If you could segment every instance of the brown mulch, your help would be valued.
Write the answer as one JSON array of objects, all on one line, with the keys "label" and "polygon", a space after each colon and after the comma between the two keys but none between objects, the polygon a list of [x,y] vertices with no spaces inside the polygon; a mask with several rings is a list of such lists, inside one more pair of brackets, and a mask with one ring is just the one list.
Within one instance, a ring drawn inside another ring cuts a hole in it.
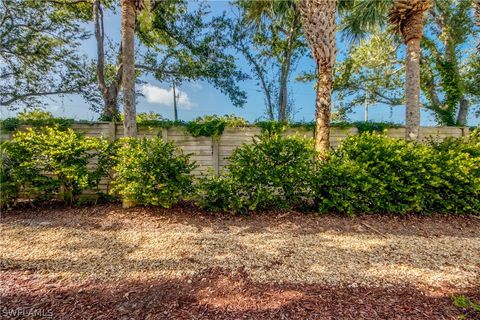
[{"label": "brown mulch", "polygon": [[[451,304],[451,296],[463,294],[480,301],[480,220],[470,217],[435,216],[415,217],[361,216],[354,218],[306,215],[293,212],[268,213],[249,216],[212,215],[187,205],[172,209],[148,208],[121,209],[119,205],[102,205],[93,207],[71,208],[58,207],[9,210],[5,219],[0,219],[0,319],[24,319],[29,311],[59,319],[361,319],[457,319],[461,312]],[[14,316],[19,307],[24,316]]]},{"label": "brown mulch", "polygon": [[[209,269],[193,277],[171,280],[157,280],[137,282],[124,281],[108,282],[95,282],[60,284],[34,275],[15,272],[0,272],[1,289],[0,294],[1,307],[7,310],[13,310],[19,306],[27,306],[35,310],[40,310],[56,319],[305,319],[457,319],[461,312],[453,306],[448,295],[429,295],[412,288],[353,287],[343,286],[285,284],[260,284],[250,281],[245,272],[227,272],[221,269]],[[480,298],[480,291],[473,289],[464,293],[473,298]],[[5,318],[16,319],[24,318],[11,316]]]}]

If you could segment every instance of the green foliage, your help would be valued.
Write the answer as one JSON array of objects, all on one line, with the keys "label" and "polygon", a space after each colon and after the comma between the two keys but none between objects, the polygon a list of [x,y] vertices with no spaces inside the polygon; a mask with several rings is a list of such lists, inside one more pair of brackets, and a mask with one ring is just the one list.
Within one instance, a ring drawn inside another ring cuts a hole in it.
[{"label": "green foliage", "polygon": [[[363,106],[366,102],[370,105],[374,105],[378,103],[394,106],[403,104],[404,73],[398,72],[404,68],[404,62],[398,59],[397,54],[398,40],[390,35],[385,31],[375,30],[367,39],[361,39],[357,45],[353,46],[345,60],[339,62],[335,67],[335,73],[334,90],[337,94],[337,98],[347,111],[351,111],[355,107]],[[310,80],[304,76],[304,80]]]},{"label": "green foliage", "polygon": [[478,214],[480,210],[480,133],[478,129],[469,136],[465,138],[448,138],[440,142],[430,140],[429,144],[435,155],[435,163],[440,168],[437,179],[440,181],[439,185],[431,186],[431,193],[428,203],[428,207],[432,210],[438,212],[467,213]]},{"label": "green foliage", "polygon": [[196,190],[195,201],[198,206],[202,208],[213,212],[217,212],[221,211],[226,212],[239,212],[244,211],[244,205],[240,190],[239,190],[235,179],[228,175],[221,175],[219,176],[213,175],[208,177],[203,177],[199,179],[196,185]]},{"label": "green foliage", "polygon": [[450,139],[430,145],[422,145],[397,139],[392,139],[377,133],[365,133],[359,136],[353,136],[343,141],[337,150],[333,151],[331,159],[321,167],[315,180],[316,202],[321,212],[337,212],[350,214],[359,213],[387,213],[396,214],[437,212],[446,213],[477,213],[480,207],[480,163],[478,138],[474,135],[468,139]]},{"label": "green foliage", "polygon": [[232,45],[238,52],[242,54],[251,68],[251,74],[257,81],[260,91],[263,92],[267,116],[269,120],[276,119],[283,122],[293,115],[293,102],[289,97],[289,85],[288,81],[298,62],[305,54],[308,49],[303,34],[302,25],[297,0],[278,1],[274,0],[259,1],[239,0],[234,2],[235,6],[239,8],[238,18],[231,22],[231,28]]},{"label": "green foliage", "polygon": [[19,121],[31,121],[44,120],[48,120],[54,118],[53,114],[51,112],[43,110],[43,109],[37,107],[35,108],[29,109],[25,109],[22,111],[18,113],[17,118]]},{"label": "green foliage", "polygon": [[224,16],[210,16],[207,2],[201,2],[193,9],[186,0],[171,0],[167,1],[145,2],[148,9],[139,14],[139,26],[137,34],[140,41],[146,47],[139,56],[138,62],[142,67],[138,68],[143,72],[148,73],[161,82],[171,83],[175,82],[178,86],[185,81],[206,81],[226,95],[227,95],[234,106],[241,107],[246,103],[246,92],[239,87],[240,82],[248,78],[236,65],[236,59],[230,52],[230,42],[226,31],[228,23]]},{"label": "green foliage", "polygon": [[292,125],[287,122],[271,121],[257,121],[255,124],[256,126],[261,128],[262,132],[263,133],[272,134],[277,133],[281,133],[291,126]]},{"label": "green foliage", "polygon": [[139,204],[146,205],[159,205],[166,208],[170,207],[189,194],[192,188],[192,170],[197,166],[189,161],[190,155],[183,155],[173,142],[164,142],[161,138],[145,139],[125,138],[120,141],[120,146],[116,157],[117,163],[114,168],[115,172],[115,177],[113,183],[113,191],[118,193],[125,201],[133,201]]},{"label": "green foliage", "polygon": [[230,163],[226,168],[225,176],[218,178],[208,178],[199,184],[199,193],[200,198],[198,202],[202,207],[213,210],[236,211],[243,211],[296,208],[306,205],[309,201],[310,187],[310,182],[315,165],[315,152],[313,148],[313,142],[309,139],[303,139],[296,137],[283,137],[277,134],[265,134],[254,139],[253,144],[246,144],[236,149],[229,159]]},{"label": "green foliage", "polygon": [[339,147],[332,155],[330,161],[320,173],[317,179],[317,201],[322,213],[330,210],[351,213],[357,212],[390,213],[406,213],[420,211],[424,206],[425,199],[422,190],[424,182],[432,178],[429,174],[430,164],[428,147],[396,139],[391,139],[379,134],[371,133],[366,133],[359,136],[352,136],[343,141]]},{"label": "green foliage", "polygon": [[[359,133],[368,132],[382,132],[387,129],[392,128],[398,128],[402,127],[402,125],[389,122],[382,122],[360,121],[354,122],[340,121],[330,123],[332,128],[346,129],[351,128],[358,128]],[[305,130],[314,130],[315,126],[315,122],[295,122],[291,123],[287,122],[269,121],[258,121],[254,125],[261,128],[262,132],[269,133],[280,133],[284,132],[289,128],[301,128]]]},{"label": "green foliage", "polygon": [[[111,163],[110,156],[113,148],[107,140],[99,138],[84,137],[76,133],[71,129],[61,130],[57,127],[45,127],[38,129],[29,128],[25,131],[18,131],[13,135],[12,140],[3,142],[2,147],[9,170],[9,179],[22,194],[30,199],[48,200],[56,195],[60,194],[66,202],[70,204],[85,190],[98,188],[101,177],[105,176]],[[97,159],[96,164],[90,163],[92,159]]]},{"label": "green foliage", "polygon": [[[58,1],[14,0],[2,0],[0,4],[0,48],[9,48],[0,53],[2,63],[0,67],[0,105],[14,109],[20,106],[37,106],[47,101],[42,97],[58,94],[80,94],[89,102],[92,98],[92,91],[96,90],[95,80],[89,69],[90,63],[85,55],[81,54],[79,49],[82,41],[88,37],[88,33],[81,27],[80,21],[87,21],[86,17],[78,10],[74,4],[61,6]],[[87,3],[82,3],[83,9],[88,8]],[[91,8],[86,11],[91,12]]]},{"label": "green foliage", "polygon": [[7,118],[1,121],[0,120],[0,125],[1,129],[7,132],[12,132],[16,130],[20,125],[26,125],[34,127],[55,126],[63,130],[68,129],[74,121],[73,119],[59,118],[55,118],[51,113],[40,108],[35,108],[28,110],[26,109],[18,113],[17,118]]},{"label": "green foliage", "polygon": [[370,132],[382,132],[390,128],[398,128],[402,127],[402,125],[389,122],[382,122],[358,121],[360,122],[355,122],[354,121],[353,126],[357,128],[359,133]]},{"label": "green foliage", "polygon": [[463,314],[459,319],[466,319],[464,320],[471,319],[479,319],[480,317],[480,304],[479,302],[475,302],[465,296],[461,295],[459,296],[453,296],[452,298],[452,302],[454,306],[462,310]]},{"label": "green foliage", "polygon": [[0,147],[0,192],[0,209],[2,208],[11,206],[15,200],[18,196],[19,190],[19,186],[15,180],[14,167],[14,160],[8,156],[8,155],[3,149],[3,147]]},{"label": "green foliage", "polygon": [[8,132],[12,132],[16,130],[20,124],[20,121],[16,118],[7,118],[3,120],[0,120],[0,127],[2,131]]},{"label": "green foliage", "polygon": [[186,124],[186,128],[189,133],[194,137],[203,136],[212,136],[217,137],[221,135],[226,127],[239,127],[247,125],[246,120],[240,117],[237,117],[233,115],[228,115],[222,116],[212,115],[210,116],[200,117]]}]

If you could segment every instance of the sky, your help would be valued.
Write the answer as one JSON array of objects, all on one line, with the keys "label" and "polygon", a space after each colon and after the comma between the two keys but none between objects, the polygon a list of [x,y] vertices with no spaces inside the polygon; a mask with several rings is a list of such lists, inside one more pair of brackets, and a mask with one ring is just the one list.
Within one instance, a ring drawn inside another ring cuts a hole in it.
[{"label": "sky", "polygon": [[[250,121],[265,119],[265,112],[264,99],[255,80],[245,80],[239,86],[247,92],[247,102],[243,108],[234,107],[228,98],[207,82],[201,81],[183,83],[177,90],[180,96],[178,103],[180,120],[188,121],[200,116],[215,114],[219,115],[234,114]],[[315,113],[315,92],[312,83],[306,83],[295,81],[295,75],[307,71],[314,71],[314,63],[308,51],[305,57],[301,58],[289,82],[289,94],[294,103],[293,121],[312,121]],[[137,97],[137,112],[153,112],[161,114],[165,118],[173,119],[173,92],[170,84],[160,82],[149,75],[141,79],[147,82],[139,87],[144,97]],[[98,116],[79,96],[67,95],[68,96],[50,98],[46,104],[46,109],[50,111],[56,116],[85,120],[96,120]],[[369,108],[369,120],[403,123],[405,116],[404,106],[392,107],[377,105]],[[108,37],[115,41],[120,42],[120,19],[119,14],[107,13],[105,17],[105,27]],[[208,1],[211,11],[211,15],[221,15],[225,10],[228,14],[232,9],[228,1]],[[92,58],[96,57],[96,48],[94,37],[91,38],[82,43],[81,49],[83,53]],[[422,109],[421,120],[421,125],[435,125],[435,120],[430,112]],[[350,121],[360,121],[364,119],[364,112],[363,107],[357,107],[349,116]],[[236,55],[238,68],[247,73],[250,73],[250,66],[240,55]],[[348,49],[348,45],[339,37],[337,41],[339,56]],[[16,112],[2,109],[0,116],[4,118],[14,116]],[[479,119],[470,117],[469,124],[474,125],[480,123]],[[93,31],[92,25],[85,25],[86,30]]]}]

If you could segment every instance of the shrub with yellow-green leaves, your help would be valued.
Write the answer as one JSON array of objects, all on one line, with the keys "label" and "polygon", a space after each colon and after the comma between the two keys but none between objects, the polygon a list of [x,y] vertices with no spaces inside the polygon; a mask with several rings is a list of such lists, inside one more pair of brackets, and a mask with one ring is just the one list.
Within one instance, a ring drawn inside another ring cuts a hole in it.
[{"label": "shrub with yellow-green leaves", "polygon": [[2,204],[12,203],[13,197],[22,196],[34,200],[48,200],[58,195],[71,205],[85,189],[98,190],[98,185],[102,177],[106,175],[109,169],[110,159],[113,147],[106,139],[82,136],[71,129],[61,130],[57,127],[45,127],[36,129],[29,128],[25,131],[16,131],[11,140],[3,142],[1,146],[2,152],[2,184],[4,183],[3,179],[7,180],[11,190],[19,191],[9,199],[5,199]]}]

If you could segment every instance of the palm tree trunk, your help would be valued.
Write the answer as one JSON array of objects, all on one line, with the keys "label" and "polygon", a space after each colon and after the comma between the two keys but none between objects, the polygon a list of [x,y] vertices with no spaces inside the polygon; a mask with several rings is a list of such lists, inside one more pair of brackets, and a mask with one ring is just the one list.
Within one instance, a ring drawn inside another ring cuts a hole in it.
[{"label": "palm tree trunk", "polygon": [[407,43],[406,73],[406,140],[418,140],[420,133],[420,59],[420,38],[412,38]]},{"label": "palm tree trunk", "polygon": [[333,69],[320,66],[318,66],[318,73],[316,96],[315,138],[315,148],[320,154],[322,158],[325,158],[328,153],[330,146],[330,129],[331,99],[331,95],[333,87]]},{"label": "palm tree trunk", "polygon": [[336,23],[335,19],[336,15],[336,0],[302,0],[299,5],[305,36],[310,47],[317,66],[316,107],[315,134],[315,148],[318,152],[319,158],[324,159],[328,157],[329,148],[331,97],[333,85],[333,69],[336,57]]},{"label": "palm tree trunk", "polygon": [[136,11],[135,0],[122,0],[122,41],[123,59],[122,57],[123,71],[124,97],[124,136],[129,137],[136,137],[137,133],[135,96],[135,69],[134,64],[135,60],[134,53],[134,40],[136,17]]},{"label": "palm tree trunk", "polygon": [[480,0],[472,0],[474,16],[475,20],[475,24],[479,27],[480,27]]}]

